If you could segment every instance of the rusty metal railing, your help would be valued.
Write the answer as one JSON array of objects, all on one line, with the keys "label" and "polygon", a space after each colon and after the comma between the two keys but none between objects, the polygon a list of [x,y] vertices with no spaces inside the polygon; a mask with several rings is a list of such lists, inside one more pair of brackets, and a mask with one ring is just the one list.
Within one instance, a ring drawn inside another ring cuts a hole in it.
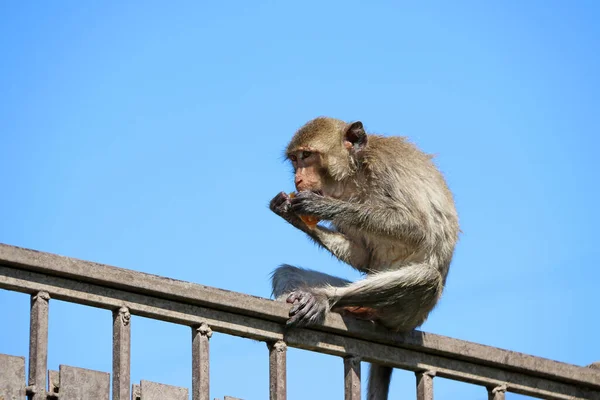
[{"label": "rusty metal railing", "polygon": [[[163,386],[157,389],[155,383],[144,381],[132,387],[130,380],[130,318],[132,314],[188,326],[191,330],[192,362],[193,367],[192,400],[209,400],[209,354],[210,338],[213,331],[266,342],[269,356],[271,400],[284,400],[286,396],[286,350],[289,346],[341,357],[345,374],[345,400],[359,400],[361,396],[361,361],[373,362],[416,372],[417,400],[433,399],[433,386],[436,376],[483,386],[493,400],[503,400],[507,391],[545,399],[600,399],[600,369],[573,365],[418,331],[402,334],[394,334],[362,321],[343,318],[333,312],[322,325],[301,329],[284,330],[288,307],[284,304],[266,299],[76,259],[0,244],[0,288],[31,294],[30,344],[28,384],[16,382],[14,376],[24,375],[24,357],[0,356],[0,398],[22,398],[26,392],[31,400],[61,399],[70,400],[69,390],[81,380],[94,385],[94,390],[104,391],[108,400],[108,387],[112,376],[112,400],[188,399],[187,389]],[[48,303],[55,299],[111,310],[113,314],[113,362],[112,375],[62,365],[59,372],[49,371],[47,378]],[[159,391],[162,397],[153,397]]]}]

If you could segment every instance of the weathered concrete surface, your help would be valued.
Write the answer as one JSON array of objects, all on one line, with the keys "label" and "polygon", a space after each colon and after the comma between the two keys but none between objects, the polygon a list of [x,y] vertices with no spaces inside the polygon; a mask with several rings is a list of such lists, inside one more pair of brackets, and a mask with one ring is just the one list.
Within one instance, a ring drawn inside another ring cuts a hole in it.
[{"label": "weathered concrete surface", "polygon": [[31,400],[46,400],[46,385],[47,363],[48,341],[48,329],[49,305],[50,295],[46,290],[41,290],[31,294],[30,310],[29,367],[28,383],[31,389],[33,389]]},{"label": "weathered concrete surface", "polygon": [[505,394],[507,389],[507,385],[500,385],[502,386],[492,387],[488,388],[488,400],[505,400]]},{"label": "weathered concrete surface", "polygon": [[112,400],[130,400],[130,360],[131,348],[130,344],[131,332],[131,315],[127,307],[121,307],[113,311],[113,346],[112,350],[113,364],[113,375]]},{"label": "weathered concrete surface", "polygon": [[192,327],[192,400],[209,400],[210,396],[210,352],[209,341],[212,335],[212,331],[210,327],[206,322],[202,322],[198,327]]},{"label": "weathered concrete surface", "polygon": [[55,394],[59,393],[60,383],[60,376],[58,371],[50,370],[48,372],[48,393],[51,394]]},{"label": "weathered concrete surface", "polygon": [[47,290],[54,298],[114,310],[126,305],[133,314],[193,326],[205,323],[216,331],[269,342],[282,340],[290,346],[341,356],[360,356],[364,361],[374,362],[414,371],[433,370],[438,376],[495,388],[509,381],[506,391],[544,398],[566,399],[571,398],[593,399],[600,398],[600,373],[597,369],[581,367],[417,331],[402,335],[397,335],[353,319],[343,319],[337,314],[330,315],[323,325],[306,329],[284,330],[283,324],[287,317],[288,306],[273,301],[146,274],[0,244],[0,287],[32,294]]},{"label": "weathered concrete surface", "polygon": [[[508,391],[546,399],[600,399],[600,391],[589,388],[594,386],[589,382],[585,385],[573,385],[557,379],[552,380],[510,368],[498,368],[483,364],[396,347],[315,330],[305,329],[285,330],[283,324],[239,315],[169,300],[37,273],[24,270],[0,266],[0,287],[27,292],[38,290],[42,288],[51,291],[53,298],[109,309],[119,307],[126,303],[132,313],[137,315],[192,326],[207,323],[216,331],[268,342],[284,340],[287,345],[298,348],[344,357],[349,355],[360,356],[363,361],[383,364],[412,371],[435,370],[438,376],[487,387],[500,385],[507,381],[511,383]],[[590,368],[579,368],[586,371],[599,372]]]},{"label": "weathered concrete surface", "polygon": [[110,375],[109,373],[74,367],[64,365],[60,365],[59,370],[59,400],[109,400],[110,390]]},{"label": "weathered concrete surface", "polygon": [[361,400],[361,360],[357,357],[353,357],[349,356],[344,358],[344,368],[345,400]]},{"label": "weathered concrete surface", "polygon": [[286,363],[287,359],[287,346],[285,342],[281,340],[274,342],[268,342],[267,346],[269,350],[269,376],[270,400],[286,400],[287,392],[287,367]]},{"label": "weathered concrete surface", "polygon": [[141,398],[141,388],[139,384],[132,384],[132,392],[131,390],[132,395],[131,399],[134,400],[140,400]]},{"label": "weathered concrete surface", "polygon": [[433,378],[435,377],[435,373],[431,371],[424,371],[422,372],[416,372],[417,400],[433,400],[434,397]]},{"label": "weathered concrete surface", "polygon": [[140,385],[140,400],[188,400],[188,389],[174,386],[157,383],[149,381],[141,380]]},{"label": "weathered concrete surface", "polygon": [[25,398],[25,358],[22,357],[0,354],[0,400],[20,400]]},{"label": "weathered concrete surface", "polygon": [[[266,299],[229,291],[101,264],[8,245],[0,243],[0,263],[50,275],[75,278],[80,281],[99,284],[106,286],[207,307],[276,322],[282,323],[288,318],[288,307],[284,304]],[[448,356],[485,365],[502,367],[527,372],[536,376],[551,378],[600,389],[600,373],[592,368],[586,368],[510,351],[418,331],[402,334],[395,334],[382,329],[376,329],[371,324],[349,318],[344,318],[333,312],[322,326],[317,326],[311,329],[324,331],[404,348],[414,349],[422,352]]]},{"label": "weathered concrete surface", "polygon": [[[242,400],[242,399],[229,396],[224,396],[224,399],[222,400]],[[219,398],[215,398],[214,400],[220,400]]]}]

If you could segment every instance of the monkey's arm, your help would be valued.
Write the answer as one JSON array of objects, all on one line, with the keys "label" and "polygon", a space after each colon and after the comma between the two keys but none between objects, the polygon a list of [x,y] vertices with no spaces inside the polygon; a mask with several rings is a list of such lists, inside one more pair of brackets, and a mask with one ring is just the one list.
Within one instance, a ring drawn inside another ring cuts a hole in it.
[{"label": "monkey's arm", "polygon": [[318,244],[326,249],[339,259],[357,269],[364,268],[368,261],[369,256],[367,250],[362,246],[350,240],[344,235],[338,232],[334,232],[324,227],[318,226],[313,229],[309,228],[297,215],[290,211],[290,198],[286,193],[282,192],[271,201],[270,209],[298,229],[304,232]]},{"label": "monkey's arm", "polygon": [[296,305],[290,310],[290,319],[287,324],[308,325],[321,321],[325,314],[333,308],[350,307],[361,307],[370,308],[377,311],[384,309],[393,310],[392,314],[386,316],[387,323],[397,327],[408,327],[412,328],[423,322],[426,316],[438,299],[443,287],[441,275],[434,267],[426,264],[413,264],[396,270],[381,272],[370,275],[363,279],[342,287],[328,286],[298,290],[290,294],[287,301]]},{"label": "monkey's arm", "polygon": [[422,216],[414,212],[410,212],[408,207],[404,207],[401,203],[386,205],[372,205],[345,201],[329,197],[322,196],[309,191],[301,192],[294,198],[290,200],[292,212],[301,215],[312,215],[324,220],[339,221],[373,233],[413,240],[420,243],[426,236],[425,228]]}]

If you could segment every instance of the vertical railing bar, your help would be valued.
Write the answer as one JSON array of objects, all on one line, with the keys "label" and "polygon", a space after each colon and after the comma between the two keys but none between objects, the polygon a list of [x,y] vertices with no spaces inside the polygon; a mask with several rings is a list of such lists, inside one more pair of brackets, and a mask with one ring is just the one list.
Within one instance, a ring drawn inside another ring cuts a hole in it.
[{"label": "vertical railing bar", "polygon": [[208,324],[203,322],[200,326],[196,328],[192,327],[192,400],[209,400],[210,396],[209,353],[209,340],[212,335],[212,331]]},{"label": "vertical railing bar", "polygon": [[267,342],[267,346],[269,350],[269,384],[270,400],[286,400],[287,375],[286,370],[286,356],[287,346],[285,342],[281,340],[274,342]]},{"label": "vertical railing bar", "polygon": [[345,395],[344,400],[361,400],[361,358],[349,356],[344,358],[344,381],[345,387],[344,391]]},{"label": "vertical railing bar", "polygon": [[417,395],[417,400],[433,400],[434,393],[433,384],[433,379],[435,376],[435,371],[421,371],[415,373],[416,377]]},{"label": "vertical railing bar", "polygon": [[113,342],[112,355],[113,359],[112,390],[112,400],[130,400],[130,382],[131,328],[130,324],[131,320],[131,315],[127,307],[122,307],[117,310],[113,310]]},{"label": "vertical railing bar", "polygon": [[505,393],[507,389],[507,385],[498,385],[500,386],[493,387],[489,387],[487,388],[488,392],[488,400],[505,400]]},{"label": "vertical railing bar", "polygon": [[47,356],[48,352],[48,318],[50,294],[45,291],[41,291],[31,296],[30,317],[29,369],[27,393],[30,400],[46,400],[47,396],[46,387]]}]

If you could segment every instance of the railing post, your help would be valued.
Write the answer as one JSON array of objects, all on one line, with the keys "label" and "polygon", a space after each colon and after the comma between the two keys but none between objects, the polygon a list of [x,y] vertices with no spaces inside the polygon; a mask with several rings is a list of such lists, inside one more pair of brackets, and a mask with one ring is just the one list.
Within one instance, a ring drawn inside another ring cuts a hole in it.
[{"label": "railing post", "polygon": [[210,396],[209,352],[209,340],[212,335],[212,331],[210,327],[207,323],[203,322],[200,326],[196,328],[192,327],[192,383],[192,400],[209,400]]},{"label": "railing post", "polygon": [[507,385],[498,385],[500,386],[493,387],[489,387],[487,388],[488,392],[488,400],[505,400],[505,393],[507,389]]},{"label": "railing post", "polygon": [[130,400],[130,343],[131,327],[130,325],[131,315],[127,307],[122,307],[117,310],[113,310],[113,347],[112,351],[113,361],[112,392],[112,400]]},{"label": "railing post", "polygon": [[345,400],[361,400],[361,359],[358,357],[354,357],[350,356],[344,358],[344,366]]},{"label": "railing post", "polygon": [[46,379],[47,363],[48,341],[48,320],[49,304],[50,294],[45,291],[41,291],[31,296],[30,323],[29,368],[27,394],[31,400],[46,400]]},{"label": "railing post", "polygon": [[417,400],[433,400],[434,393],[433,390],[433,379],[435,376],[435,371],[421,371],[416,373],[417,396]]},{"label": "railing post", "polygon": [[268,342],[267,346],[269,350],[269,370],[270,400],[286,400],[286,354],[287,346],[285,342],[281,340],[274,342]]}]

